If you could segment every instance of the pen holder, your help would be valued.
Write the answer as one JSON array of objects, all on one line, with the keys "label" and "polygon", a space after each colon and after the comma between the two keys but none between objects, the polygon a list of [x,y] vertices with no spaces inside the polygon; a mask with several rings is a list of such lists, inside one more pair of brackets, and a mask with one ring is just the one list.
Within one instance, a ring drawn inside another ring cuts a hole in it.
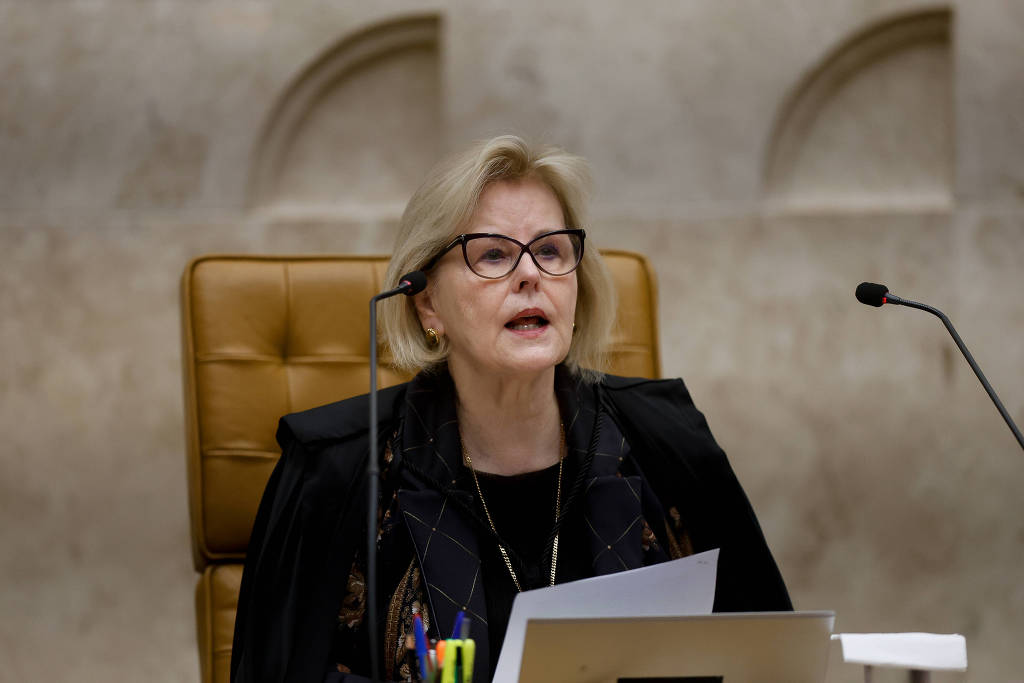
[{"label": "pen holder", "polygon": [[420,683],[472,683],[475,658],[475,642],[471,639],[449,639],[437,642],[436,649],[429,649],[418,658],[425,663],[420,666]]}]

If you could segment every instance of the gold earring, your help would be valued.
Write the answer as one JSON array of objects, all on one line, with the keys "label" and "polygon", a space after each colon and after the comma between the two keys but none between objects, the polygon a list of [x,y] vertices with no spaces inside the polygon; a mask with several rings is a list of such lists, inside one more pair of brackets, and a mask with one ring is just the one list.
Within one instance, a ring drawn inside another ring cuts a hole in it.
[{"label": "gold earring", "polygon": [[425,334],[428,344],[435,347],[440,344],[440,336],[437,330],[433,328],[428,328],[425,330]]}]

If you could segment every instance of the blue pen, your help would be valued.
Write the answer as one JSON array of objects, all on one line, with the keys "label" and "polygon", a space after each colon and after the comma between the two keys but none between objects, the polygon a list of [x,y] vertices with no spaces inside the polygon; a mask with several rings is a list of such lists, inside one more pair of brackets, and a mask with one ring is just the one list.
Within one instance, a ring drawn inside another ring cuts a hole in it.
[{"label": "blue pen", "polygon": [[461,637],[460,633],[463,621],[465,617],[465,612],[461,609],[457,614],[454,624],[454,626],[451,637],[453,639],[457,639]]},{"label": "blue pen", "polygon": [[426,639],[421,617],[418,614],[414,616],[414,633],[416,649],[420,668],[420,678],[426,680],[429,674],[427,661],[428,657]]}]

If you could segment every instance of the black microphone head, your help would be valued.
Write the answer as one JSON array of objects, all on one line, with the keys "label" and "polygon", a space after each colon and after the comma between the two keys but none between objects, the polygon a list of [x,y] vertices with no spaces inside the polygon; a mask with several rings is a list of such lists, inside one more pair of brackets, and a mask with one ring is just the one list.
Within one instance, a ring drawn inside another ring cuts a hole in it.
[{"label": "black microphone head", "polygon": [[883,285],[874,283],[862,282],[856,289],[856,297],[861,303],[877,307],[883,306],[886,302],[885,296],[889,291],[887,287]]},{"label": "black microphone head", "polygon": [[417,270],[403,275],[400,279],[399,286],[407,288],[402,292],[408,296],[414,295],[424,290],[427,284],[427,277],[423,271]]}]

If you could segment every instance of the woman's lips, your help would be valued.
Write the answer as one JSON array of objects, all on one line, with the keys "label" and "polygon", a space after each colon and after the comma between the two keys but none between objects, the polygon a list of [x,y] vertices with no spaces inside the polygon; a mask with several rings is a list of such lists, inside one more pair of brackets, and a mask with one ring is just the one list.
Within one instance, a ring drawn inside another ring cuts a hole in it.
[{"label": "woman's lips", "polygon": [[544,334],[550,323],[546,317],[544,309],[536,308],[521,309],[515,317],[505,323],[505,328],[521,337],[532,338],[539,337]]},{"label": "woman's lips", "polygon": [[548,325],[548,321],[540,316],[525,316],[518,317],[506,323],[505,327],[515,331],[527,331],[540,329]]},{"label": "woman's lips", "polygon": [[514,334],[521,338],[538,338],[546,333],[549,323],[548,319],[538,316],[522,316],[514,319],[505,324],[505,328]]}]

